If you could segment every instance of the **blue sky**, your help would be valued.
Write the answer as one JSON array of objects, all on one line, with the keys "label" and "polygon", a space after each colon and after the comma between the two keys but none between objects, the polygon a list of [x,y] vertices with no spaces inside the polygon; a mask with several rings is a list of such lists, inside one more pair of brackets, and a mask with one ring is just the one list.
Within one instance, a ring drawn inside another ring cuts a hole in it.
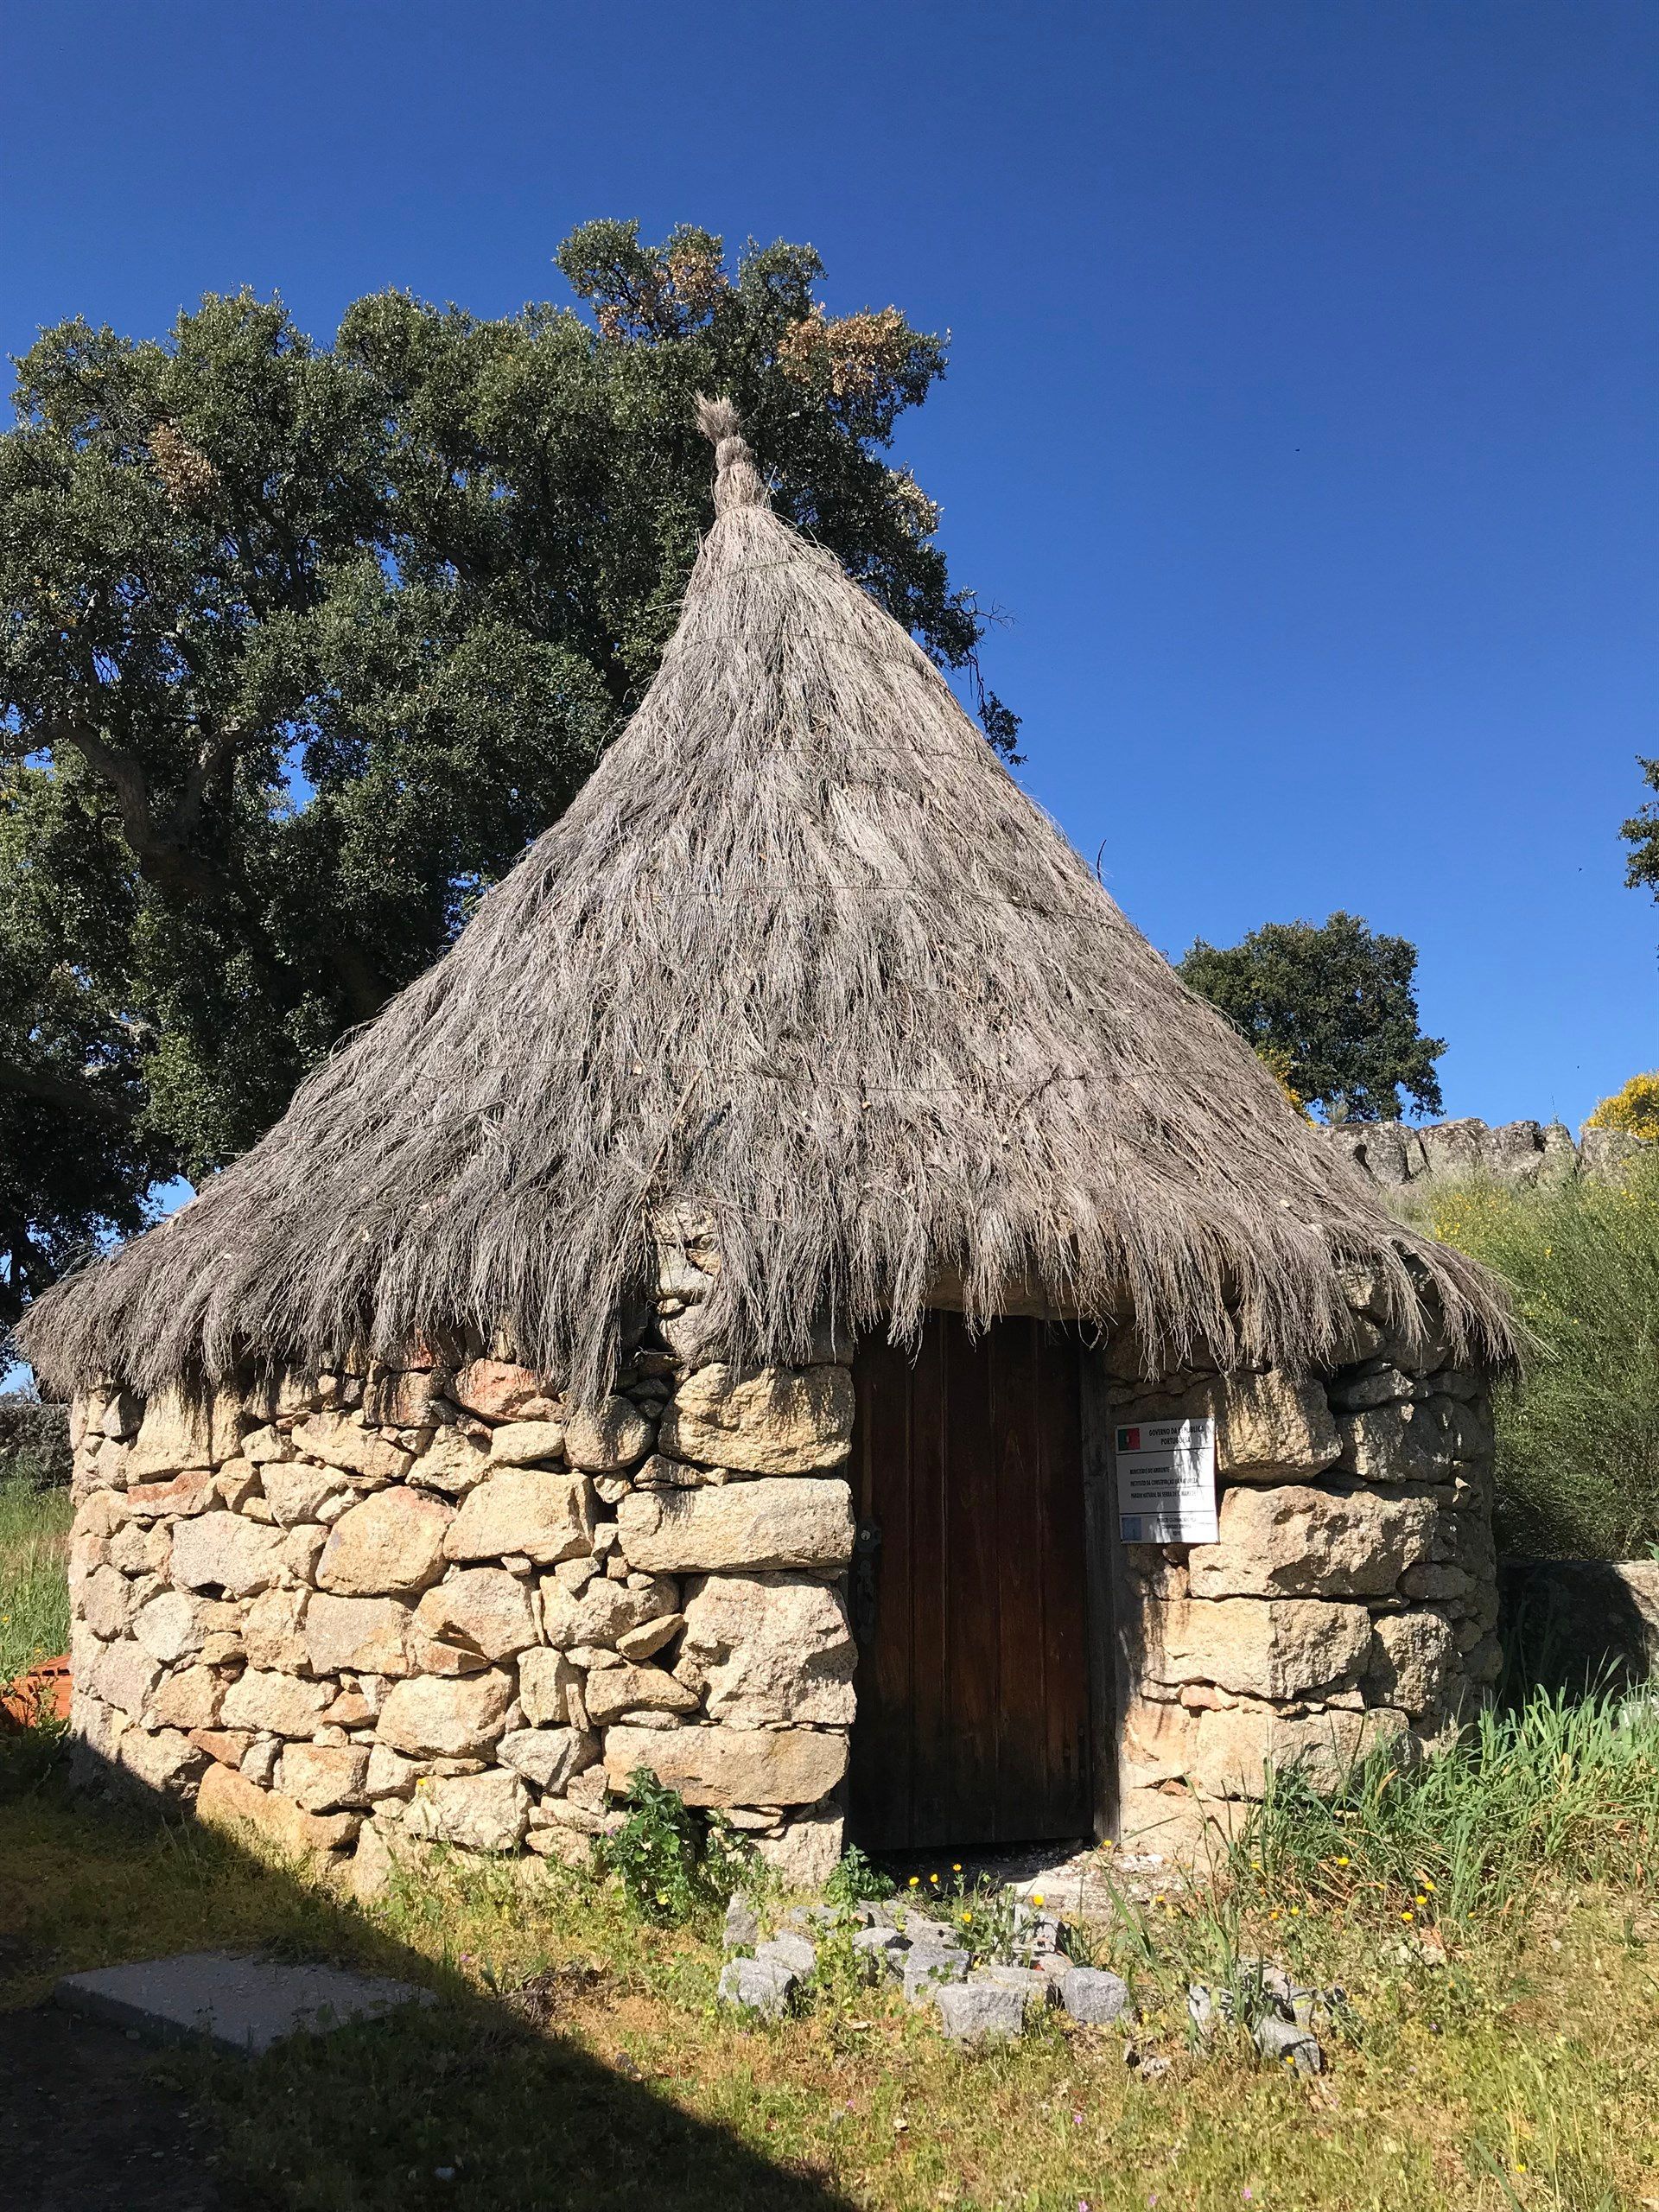
[{"label": "blue sky", "polygon": [[150,336],[206,289],[280,289],[306,327],[325,336],[350,298],[391,283],[491,314],[559,291],[549,256],[573,224],[599,214],[813,242],[826,259],[831,312],[890,302],[953,338],[950,374],[898,445],[943,509],[954,573],[1008,616],[986,649],[987,679],[1024,715],[1025,779],[1164,950],[1342,906],[1417,941],[1425,1024],[1450,1040],[1441,1068],[1449,1112],[1578,1119],[1631,1071],[1659,1064],[1659,910],[1623,885],[1618,825],[1643,797],[1634,755],[1659,750],[1655,728],[1659,11],[1647,0],[1150,0],[1092,5],[588,5],[218,0],[0,0],[0,348],[72,312]]}]

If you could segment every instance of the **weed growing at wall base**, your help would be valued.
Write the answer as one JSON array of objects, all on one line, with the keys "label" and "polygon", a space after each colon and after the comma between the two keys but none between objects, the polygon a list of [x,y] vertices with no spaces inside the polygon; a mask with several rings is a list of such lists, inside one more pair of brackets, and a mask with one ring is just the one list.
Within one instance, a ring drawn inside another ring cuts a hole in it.
[{"label": "weed growing at wall base", "polygon": [[1537,1689],[1515,1707],[1484,1711],[1465,1741],[1408,1769],[1397,1764],[1384,1745],[1356,1765],[1334,1796],[1319,1797],[1293,1772],[1269,1776],[1268,1789],[1232,1852],[1230,1871],[1236,1889],[1272,1895],[1282,1913],[1295,1903],[1421,1934],[1516,1914],[1540,1885],[1641,1880],[1659,1861],[1659,1699],[1606,1694],[1579,1700]]},{"label": "weed growing at wall base", "polygon": [[683,1924],[713,1906],[722,1906],[739,1888],[761,1886],[767,1874],[753,1847],[721,1815],[689,1807],[679,1793],[664,1784],[643,1764],[633,1770],[627,1785],[628,1814],[619,1827],[596,1844],[600,1863],[616,1877],[630,1903],[641,1917],[671,1925]]}]

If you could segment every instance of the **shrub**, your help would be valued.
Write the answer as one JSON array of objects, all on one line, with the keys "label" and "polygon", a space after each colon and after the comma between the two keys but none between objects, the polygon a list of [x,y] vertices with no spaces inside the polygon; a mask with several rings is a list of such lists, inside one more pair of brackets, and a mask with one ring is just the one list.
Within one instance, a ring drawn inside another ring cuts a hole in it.
[{"label": "shrub", "polygon": [[60,1403],[44,1404],[26,1391],[0,1391],[0,1479],[13,1474],[28,1475],[39,1484],[68,1484],[72,1471],[67,1406]]},{"label": "shrub", "polygon": [[1600,1102],[1585,1126],[1619,1130],[1648,1141],[1659,1139],[1659,1071],[1633,1075],[1618,1091]]},{"label": "shrub", "polygon": [[596,1856],[603,1868],[617,1877],[631,1904],[642,1917],[671,1925],[683,1924],[705,1908],[723,1904],[739,1889],[753,1881],[759,1863],[757,1852],[721,1815],[693,1808],[642,1764],[630,1776],[626,1796],[632,1809],[619,1828],[599,1842]]},{"label": "shrub", "polygon": [[850,1908],[866,1901],[884,1899],[893,1895],[894,1882],[874,1865],[856,1846],[849,1847],[823,1884],[823,1893],[825,1902],[836,1906]]},{"label": "shrub", "polygon": [[1659,1157],[1639,1156],[1611,1184],[1581,1179],[1526,1190],[1487,1183],[1448,1186],[1430,1193],[1427,1202],[1433,1233],[1495,1268],[1514,1286],[1519,1312],[1534,1340],[1522,1382],[1497,1394],[1497,1527],[1501,1548],[1529,1555],[1618,1559],[1644,1555],[1659,1538]]}]

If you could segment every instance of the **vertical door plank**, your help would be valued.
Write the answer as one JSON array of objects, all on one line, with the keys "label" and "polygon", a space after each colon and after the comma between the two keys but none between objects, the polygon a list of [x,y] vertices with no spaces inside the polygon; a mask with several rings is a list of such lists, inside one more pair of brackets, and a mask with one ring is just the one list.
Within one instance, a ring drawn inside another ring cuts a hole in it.
[{"label": "vertical door plank", "polygon": [[1084,1514],[1086,1623],[1091,1760],[1090,1826],[1096,1840],[1116,1836],[1119,1831],[1117,1713],[1124,1708],[1132,1680],[1127,1656],[1120,1662],[1117,1623],[1135,1617],[1120,1593],[1119,1580],[1122,1569],[1112,1482],[1110,1384],[1099,1351],[1084,1351],[1079,1363],[1080,1446]]},{"label": "vertical door plank", "polygon": [[953,1803],[952,1770],[957,1729],[949,1700],[948,1561],[950,1392],[949,1316],[929,1313],[912,1375],[911,1431],[912,1695],[913,1757],[912,1814],[907,1841],[918,1846],[933,1840],[948,1827]]},{"label": "vertical door plank", "polygon": [[1042,1535],[1041,1441],[1035,1396],[1039,1386],[1038,1325],[1028,1319],[1009,1319],[994,1328],[988,1338],[993,1371],[992,1428],[996,1459],[996,1484],[992,1523],[999,1575],[1000,1701],[996,1719],[1000,1750],[994,1829],[998,1840],[1018,1840],[1041,1833],[1052,1788],[1048,1754],[1048,1669],[1043,1624],[1045,1563]]},{"label": "vertical door plank", "polygon": [[993,1824],[997,1797],[998,1722],[1001,1698],[1000,1588],[996,1455],[991,1382],[993,1333],[972,1337],[961,1321],[953,1319],[947,1334],[950,1383],[944,1581],[948,1619],[947,1679],[953,1754],[947,1821],[925,1840],[949,1843]]},{"label": "vertical door plank", "polygon": [[[879,1527],[882,1541],[874,1560],[875,1591],[874,1637],[859,1648],[855,1679],[857,1719],[853,1738],[850,1797],[855,1831],[899,1844],[911,1827],[913,1771],[912,1668],[912,1556],[910,1541],[910,1455],[912,1371],[905,1353],[876,1338],[860,1345],[855,1362],[856,1409],[855,1456],[856,1518]],[[858,1624],[857,1558],[854,1568],[855,1625]]]},{"label": "vertical door plank", "polygon": [[1039,1439],[1039,1472],[1036,1484],[1044,1587],[1043,1641],[1048,1690],[1046,1707],[1046,1769],[1050,1785],[1044,1814],[1049,1834],[1085,1834],[1089,1830],[1090,1695],[1086,1616],[1086,1563],[1082,1488],[1078,1348],[1073,1337],[1043,1329],[1039,1342],[1039,1372],[1032,1405]]}]

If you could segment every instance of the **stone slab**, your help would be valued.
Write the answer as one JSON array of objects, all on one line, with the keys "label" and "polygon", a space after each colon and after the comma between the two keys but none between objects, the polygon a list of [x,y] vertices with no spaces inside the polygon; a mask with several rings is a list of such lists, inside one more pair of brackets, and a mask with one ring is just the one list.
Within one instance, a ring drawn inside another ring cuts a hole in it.
[{"label": "stone slab", "polygon": [[939,1985],[932,1993],[943,2032],[949,2041],[967,2044],[1012,2040],[1022,2034],[1034,2000],[1029,1992],[987,1980],[975,1980]]},{"label": "stone slab", "polygon": [[378,2018],[407,2004],[435,2004],[434,1993],[394,1980],[317,1965],[294,1965],[217,1953],[181,1955],[69,1976],[56,1985],[54,1999],[75,2012],[107,2021],[155,2041],[175,2042],[203,2036],[219,2049],[256,2056],[296,2032],[324,2033],[350,2021]]}]

